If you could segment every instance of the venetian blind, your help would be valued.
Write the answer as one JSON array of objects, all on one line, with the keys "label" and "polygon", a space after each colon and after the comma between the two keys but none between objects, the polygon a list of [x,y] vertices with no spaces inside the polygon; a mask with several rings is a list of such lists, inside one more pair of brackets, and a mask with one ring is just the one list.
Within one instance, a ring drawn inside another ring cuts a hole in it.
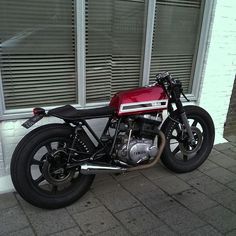
[{"label": "venetian blind", "polygon": [[144,11],[145,8],[144,1],[140,0],[136,1],[130,0],[87,0],[86,3],[86,96],[87,102],[97,102],[107,100],[116,92],[122,90],[139,86],[141,61],[141,56],[143,37]]},{"label": "venetian blind", "polygon": [[182,81],[185,92],[191,92],[191,83],[195,65],[194,63],[196,54],[196,49],[198,45],[198,37],[201,24],[200,10],[202,1],[200,0],[161,0],[156,2],[156,13],[154,31],[152,54],[151,63],[150,80],[153,80],[158,72],[168,71],[172,74],[174,78],[178,78]]},{"label": "venetian blind", "polygon": [[1,0],[0,13],[0,41],[1,45],[0,60],[6,109],[10,109],[40,106],[56,105],[76,102],[75,63],[74,36],[74,4],[73,0],[13,0],[9,1],[5,0]]}]

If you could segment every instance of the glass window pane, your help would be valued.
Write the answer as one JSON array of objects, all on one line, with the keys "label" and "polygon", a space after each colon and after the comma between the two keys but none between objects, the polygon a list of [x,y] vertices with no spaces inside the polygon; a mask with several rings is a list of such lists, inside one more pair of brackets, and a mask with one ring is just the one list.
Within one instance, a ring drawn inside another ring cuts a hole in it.
[{"label": "glass window pane", "polygon": [[45,106],[72,103],[76,103],[75,61],[74,44],[74,2],[71,0],[43,0],[39,1],[33,0],[13,0],[9,1],[5,0],[1,0],[0,15],[0,40],[1,46],[0,57],[5,103],[7,109],[33,107],[43,105]]},{"label": "glass window pane", "polygon": [[201,6],[204,2],[200,0],[186,1],[188,0],[159,0],[156,5],[156,13],[154,33],[151,66],[150,79],[153,80],[158,72],[168,71],[176,78],[182,81],[185,92],[191,92],[191,83],[194,70],[194,66],[197,49],[199,34],[201,23]]},{"label": "glass window pane", "polygon": [[144,24],[145,2],[141,0],[139,1],[125,0],[102,0],[98,1],[94,0],[86,0],[86,18],[87,22],[86,29],[86,95],[87,102],[94,102],[107,101],[116,92],[122,90],[139,86],[140,82],[140,73],[142,54]]}]

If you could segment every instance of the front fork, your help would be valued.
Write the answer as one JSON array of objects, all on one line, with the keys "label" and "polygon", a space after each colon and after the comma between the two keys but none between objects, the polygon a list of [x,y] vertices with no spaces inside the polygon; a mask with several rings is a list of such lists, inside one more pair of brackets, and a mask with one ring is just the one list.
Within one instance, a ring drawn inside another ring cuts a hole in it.
[{"label": "front fork", "polygon": [[176,105],[176,107],[178,111],[180,117],[184,126],[185,127],[189,138],[188,139],[189,143],[192,145],[196,144],[195,143],[195,139],[190,126],[187,118],[186,113],[183,106],[181,101],[179,97],[178,97],[174,94],[172,94],[172,97]]}]

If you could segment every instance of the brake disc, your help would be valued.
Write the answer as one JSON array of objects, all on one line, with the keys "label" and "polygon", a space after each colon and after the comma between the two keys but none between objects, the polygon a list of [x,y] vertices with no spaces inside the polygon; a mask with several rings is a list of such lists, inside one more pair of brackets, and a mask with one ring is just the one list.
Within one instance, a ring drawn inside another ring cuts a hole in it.
[{"label": "brake disc", "polygon": [[[196,144],[197,145],[193,147],[192,145],[188,144],[187,147],[186,146],[184,142],[180,143],[179,144],[180,149],[184,156],[185,155],[190,156],[190,157],[196,154],[197,152],[200,148],[201,147],[203,138],[202,135],[201,131],[196,127],[192,126],[191,129],[195,138]],[[193,148],[191,150],[186,148],[188,147],[189,147]]]}]

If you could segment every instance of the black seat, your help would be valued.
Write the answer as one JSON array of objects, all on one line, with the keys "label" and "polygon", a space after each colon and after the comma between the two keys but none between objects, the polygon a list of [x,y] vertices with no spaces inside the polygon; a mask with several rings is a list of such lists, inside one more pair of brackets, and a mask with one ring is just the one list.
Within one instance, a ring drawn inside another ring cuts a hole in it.
[{"label": "black seat", "polygon": [[111,107],[107,106],[99,108],[89,109],[82,109],[78,110],[72,106],[70,105],[67,105],[53,109],[48,112],[48,115],[53,116],[60,118],[64,120],[73,121],[71,120],[89,119],[107,117],[112,116],[114,113],[115,109]]}]

